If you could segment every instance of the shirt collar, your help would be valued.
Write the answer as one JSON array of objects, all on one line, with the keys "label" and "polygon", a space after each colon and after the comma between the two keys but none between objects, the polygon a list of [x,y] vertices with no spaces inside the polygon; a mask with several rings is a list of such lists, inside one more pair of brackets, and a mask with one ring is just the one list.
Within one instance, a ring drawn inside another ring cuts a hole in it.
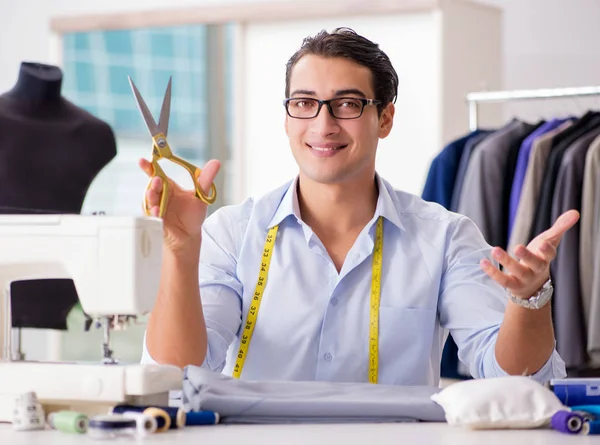
[{"label": "shirt collar", "polygon": [[379,194],[374,217],[375,222],[379,216],[381,216],[389,221],[403,231],[404,227],[399,216],[399,210],[397,207],[397,203],[392,197],[391,191],[393,191],[392,186],[380,177],[381,176],[376,172],[376,179],[378,186]]},{"label": "shirt collar", "polygon": [[[390,221],[400,229],[404,231],[404,227],[400,219],[398,210],[394,201],[390,193],[391,186],[376,173],[376,179],[378,186],[379,194],[374,217],[373,222],[380,216]],[[280,224],[283,220],[289,216],[295,216],[297,221],[301,221],[297,191],[298,177],[297,175],[284,194],[277,209],[268,226],[268,229]]]},{"label": "shirt collar", "polygon": [[298,175],[294,180],[293,180],[283,196],[275,213],[268,225],[268,229],[280,224],[285,218],[292,215],[296,217],[297,221],[301,221],[297,191]]}]

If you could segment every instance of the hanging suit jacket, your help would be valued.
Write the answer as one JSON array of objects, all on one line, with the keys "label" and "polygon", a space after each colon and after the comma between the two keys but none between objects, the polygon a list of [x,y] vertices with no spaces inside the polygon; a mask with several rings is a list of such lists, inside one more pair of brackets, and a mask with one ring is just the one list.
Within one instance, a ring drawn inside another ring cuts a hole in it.
[{"label": "hanging suit jacket", "polygon": [[505,170],[507,166],[511,147],[516,144],[520,145],[525,137],[534,130],[537,126],[514,119],[501,129],[486,138],[476,147],[469,162],[460,198],[458,213],[464,214],[475,222],[490,245],[506,247],[506,210],[503,202],[505,193]]},{"label": "hanging suit jacket", "polygon": [[[573,368],[582,368],[587,364],[585,325],[582,311],[579,272],[579,239],[580,235],[579,224],[577,224],[564,234],[558,248],[556,257],[551,264],[551,269],[554,285],[553,306],[557,345],[557,350],[564,360],[567,366]],[[552,220],[554,221],[563,213],[571,209],[581,210],[582,190],[586,156],[591,143],[600,133],[599,126],[578,139],[566,150],[562,159],[557,177],[556,186],[552,204]]]},{"label": "hanging suit jacket", "polygon": [[533,143],[527,168],[523,182],[515,219],[508,245],[508,252],[513,252],[516,246],[519,244],[527,245],[535,216],[536,203],[539,199],[539,195],[548,157],[551,149],[554,138],[572,125],[573,121],[567,121],[557,128],[537,138]]},{"label": "hanging suit jacket", "polygon": [[478,135],[471,137],[465,144],[462,156],[461,156],[451,196],[450,211],[457,212],[459,206],[460,196],[465,176],[471,156],[476,147],[487,137],[495,131],[492,130],[480,130]]},{"label": "hanging suit jacket", "polygon": [[526,172],[533,144],[539,137],[560,126],[567,119],[552,119],[539,127],[526,137],[518,151],[518,156],[513,179],[510,189],[510,196],[508,218],[508,239],[510,239],[513,227],[515,222],[518,206]]},{"label": "hanging suit jacket", "polygon": [[467,141],[479,134],[481,130],[476,130],[468,134],[447,144],[439,154],[432,160],[422,195],[424,200],[438,203],[447,209],[449,209],[453,188],[456,178],[459,164]]},{"label": "hanging suit jacket", "polygon": [[540,198],[537,204],[533,226],[528,240],[530,240],[551,227],[554,221],[551,217],[552,202],[556,184],[556,182],[562,159],[566,150],[578,139],[596,127],[600,125],[600,113],[589,111],[576,123],[556,137],[553,141],[553,145],[547,162],[547,166],[541,186]]},{"label": "hanging suit jacket", "polygon": [[[593,271],[593,280],[592,293],[590,301],[590,307],[587,350],[589,351],[591,360],[594,363],[600,363],[600,280],[600,242],[596,242],[594,254]],[[597,189],[597,196],[600,191]]]},{"label": "hanging suit jacket", "polygon": [[600,135],[594,139],[590,146],[586,156],[582,195],[582,205],[580,223],[580,255],[579,266],[583,315],[587,336],[587,350],[592,366],[600,366],[600,315],[600,288],[600,257],[596,252],[596,248],[600,246],[600,237],[598,232],[600,227],[600,179],[599,175],[600,169]]}]

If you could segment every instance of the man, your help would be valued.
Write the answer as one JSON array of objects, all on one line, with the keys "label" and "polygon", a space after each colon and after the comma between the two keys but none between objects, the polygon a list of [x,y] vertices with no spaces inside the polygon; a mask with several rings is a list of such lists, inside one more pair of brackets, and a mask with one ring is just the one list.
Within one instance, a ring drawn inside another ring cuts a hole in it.
[{"label": "man", "polygon": [[[220,209],[204,222],[207,207],[191,193],[174,186],[164,218],[164,256],[159,294],[146,331],[143,362],[198,365],[244,379],[349,381],[409,385],[437,385],[445,328],[451,332],[459,348],[459,356],[475,378],[512,374],[528,374],[541,381],[566,375],[564,363],[556,352],[548,293],[549,266],[562,234],[578,220],[577,211],[564,214],[550,230],[516,251],[519,262],[497,247],[491,250],[471,220],[395,189],[375,172],[376,145],[391,132],[399,77],[379,46],[345,28],[307,38],[288,63],[286,75],[285,128],[300,172],[295,180],[260,198]],[[208,161],[198,181],[207,193],[219,167],[218,161]],[[155,177],[146,198],[154,214],[158,214],[160,179]],[[539,309],[522,307],[539,291]],[[491,253],[505,269],[502,273],[486,256]],[[151,176],[150,164],[142,159],[139,165]]]}]

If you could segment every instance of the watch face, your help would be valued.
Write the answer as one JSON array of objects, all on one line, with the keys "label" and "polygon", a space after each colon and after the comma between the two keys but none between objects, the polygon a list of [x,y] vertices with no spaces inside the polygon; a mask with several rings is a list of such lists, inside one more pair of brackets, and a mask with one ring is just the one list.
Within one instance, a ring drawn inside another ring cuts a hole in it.
[{"label": "watch face", "polygon": [[545,285],[540,294],[533,298],[536,300],[534,302],[536,310],[544,306],[550,299],[553,293],[553,289],[551,285]]},{"label": "watch face", "polygon": [[535,299],[535,300],[531,302],[533,308],[538,309],[542,307],[544,302],[538,298]]}]

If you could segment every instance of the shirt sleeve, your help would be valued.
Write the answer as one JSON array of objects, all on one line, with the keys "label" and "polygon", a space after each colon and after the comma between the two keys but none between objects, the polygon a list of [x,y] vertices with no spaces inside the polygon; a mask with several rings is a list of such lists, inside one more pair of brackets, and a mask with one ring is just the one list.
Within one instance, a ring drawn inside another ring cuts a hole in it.
[{"label": "shirt sleeve", "polygon": [[203,310],[207,331],[208,344],[206,357],[202,366],[216,372],[221,372],[225,366],[228,349],[238,335],[242,319],[242,299],[243,287],[237,275],[237,258],[243,235],[239,224],[247,225],[247,215],[242,215],[234,221],[224,208],[214,214],[204,223],[199,272],[200,292]]},{"label": "shirt sleeve", "polygon": [[[202,239],[199,270],[199,284],[203,313],[207,330],[208,345],[205,360],[201,366],[216,372],[221,372],[225,365],[228,348],[237,336],[241,323],[242,307],[242,285],[237,276],[237,253],[241,243],[242,235],[240,224],[247,225],[247,217],[236,218],[236,224],[228,213],[231,209],[219,209],[204,222],[202,232]],[[149,353],[146,344],[146,336],[144,335],[143,347],[141,363],[146,364],[156,363]]]},{"label": "shirt sleeve", "polygon": [[[565,378],[567,376],[565,363],[555,349],[545,365],[535,373],[530,376],[532,378],[542,384],[553,379]],[[488,353],[485,358],[485,362],[483,367],[486,373],[484,377],[497,377],[508,376],[509,374],[501,368],[496,359],[492,350],[492,353]]]},{"label": "shirt sleeve", "polygon": [[[458,347],[458,358],[467,366],[473,378],[484,378],[508,375],[499,365],[495,356],[495,345],[508,300],[507,292],[480,268],[480,261],[485,258],[497,265],[491,256],[491,247],[485,240],[476,225],[469,219],[463,216],[458,216],[453,225],[449,228],[446,243],[446,255],[438,305],[441,326],[449,330]],[[531,377],[542,383],[554,378],[561,378],[566,375],[564,363],[555,349],[546,364]]]}]

